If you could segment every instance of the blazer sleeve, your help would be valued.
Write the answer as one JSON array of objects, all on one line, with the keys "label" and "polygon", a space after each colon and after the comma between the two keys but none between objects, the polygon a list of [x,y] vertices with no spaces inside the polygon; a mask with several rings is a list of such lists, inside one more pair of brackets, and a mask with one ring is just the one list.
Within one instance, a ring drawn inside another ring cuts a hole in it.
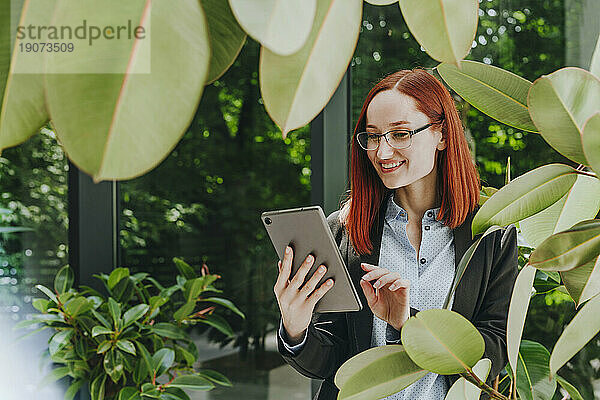
[{"label": "blazer sleeve", "polygon": [[[298,352],[292,353],[286,349],[279,335],[277,335],[278,351],[286,362],[304,376],[315,379],[324,379],[332,377],[343,362],[349,358],[350,350],[350,342],[348,336],[348,327],[346,313],[313,313],[310,324],[307,329],[305,343]],[[338,220],[339,211],[336,211],[327,217],[328,223],[338,247],[341,245],[342,227]]]},{"label": "blazer sleeve", "polygon": [[484,358],[490,359],[492,364],[488,379],[489,385],[506,365],[508,361],[506,339],[506,334],[508,311],[514,285],[518,272],[517,232],[515,225],[510,225],[500,234],[496,235],[497,240],[495,242],[493,259],[486,291],[481,306],[474,317],[473,323],[483,337],[485,344]]}]

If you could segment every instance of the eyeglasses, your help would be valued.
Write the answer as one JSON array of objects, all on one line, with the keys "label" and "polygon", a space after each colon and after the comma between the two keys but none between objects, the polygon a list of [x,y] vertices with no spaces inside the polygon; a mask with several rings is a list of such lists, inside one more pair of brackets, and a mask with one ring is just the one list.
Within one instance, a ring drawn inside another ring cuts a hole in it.
[{"label": "eyeglasses", "polygon": [[356,135],[357,140],[360,146],[365,150],[376,150],[379,146],[381,137],[385,137],[388,144],[393,148],[398,149],[402,149],[410,147],[412,140],[412,136],[426,129],[435,124],[435,121],[420,128],[413,130],[399,129],[391,130],[382,134],[378,134],[370,132],[361,132]]}]

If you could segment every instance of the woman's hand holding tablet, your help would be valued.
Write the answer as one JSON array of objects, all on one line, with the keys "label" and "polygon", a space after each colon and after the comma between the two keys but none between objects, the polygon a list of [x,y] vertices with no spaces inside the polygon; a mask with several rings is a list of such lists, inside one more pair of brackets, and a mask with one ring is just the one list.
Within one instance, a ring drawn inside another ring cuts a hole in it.
[{"label": "woman's hand holding tablet", "polygon": [[274,288],[274,292],[278,302],[282,317],[282,322],[288,336],[294,344],[300,343],[305,331],[309,326],[316,303],[332,288],[334,283],[332,279],[328,279],[318,287],[316,286],[326,272],[326,268],[323,264],[315,271],[306,283],[302,285],[306,277],[314,262],[314,257],[309,254],[291,280],[289,279],[292,269],[293,249],[287,245],[283,260],[278,262],[279,272]]}]

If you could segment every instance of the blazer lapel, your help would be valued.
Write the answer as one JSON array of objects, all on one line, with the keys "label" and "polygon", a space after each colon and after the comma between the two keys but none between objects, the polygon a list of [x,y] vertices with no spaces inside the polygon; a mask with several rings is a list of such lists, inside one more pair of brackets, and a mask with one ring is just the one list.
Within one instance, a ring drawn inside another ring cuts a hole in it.
[{"label": "blazer lapel", "polygon": [[357,354],[370,348],[373,322],[373,315],[360,284],[360,280],[366,272],[361,267],[361,263],[366,263],[374,265],[378,265],[380,252],[383,228],[385,218],[386,206],[390,196],[394,191],[388,190],[385,195],[378,212],[377,222],[371,229],[370,236],[373,246],[373,251],[369,254],[359,256],[352,247],[351,244],[347,244],[348,264],[349,272],[356,288],[363,307],[361,311],[349,313],[348,317],[351,333],[354,337],[355,349],[354,349]]},{"label": "blazer lapel", "polygon": [[[471,319],[481,284],[482,275],[482,268],[478,267],[476,258],[472,258],[467,269],[457,287],[454,296],[454,301],[451,309],[459,313],[468,319]],[[455,271],[463,256],[476,239],[472,239],[471,228],[473,218],[478,208],[478,206],[474,211],[470,213],[464,223],[454,229],[455,261]]]}]

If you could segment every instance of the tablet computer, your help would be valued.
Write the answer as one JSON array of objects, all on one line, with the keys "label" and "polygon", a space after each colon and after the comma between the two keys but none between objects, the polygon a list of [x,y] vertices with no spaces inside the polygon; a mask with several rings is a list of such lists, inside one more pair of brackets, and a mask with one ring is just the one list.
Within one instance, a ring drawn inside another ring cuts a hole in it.
[{"label": "tablet computer", "polygon": [[289,244],[293,249],[293,259],[290,279],[294,276],[307,256],[311,254],[315,257],[315,261],[307,274],[303,284],[308,281],[319,266],[323,263],[328,269],[315,288],[317,288],[329,278],[334,279],[334,285],[316,304],[313,312],[323,313],[336,312],[358,311],[362,309],[362,305],[356,289],[353,284],[323,212],[320,206],[311,206],[307,207],[272,211],[261,213],[261,219],[266,229],[280,261],[284,258],[285,247]]}]

